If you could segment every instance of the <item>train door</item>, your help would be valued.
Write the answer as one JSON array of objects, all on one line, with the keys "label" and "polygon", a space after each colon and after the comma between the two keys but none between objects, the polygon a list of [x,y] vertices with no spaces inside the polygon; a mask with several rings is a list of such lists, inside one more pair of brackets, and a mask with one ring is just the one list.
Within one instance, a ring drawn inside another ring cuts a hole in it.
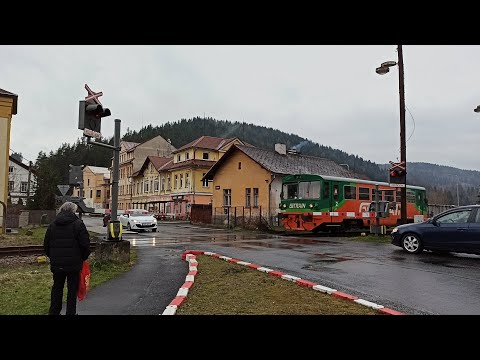
[{"label": "train door", "polygon": [[336,212],[340,202],[341,198],[341,193],[340,195],[341,187],[340,182],[338,181],[334,181],[328,180],[330,181],[324,181],[323,192],[323,197],[324,199],[328,199],[328,211],[331,212]]}]

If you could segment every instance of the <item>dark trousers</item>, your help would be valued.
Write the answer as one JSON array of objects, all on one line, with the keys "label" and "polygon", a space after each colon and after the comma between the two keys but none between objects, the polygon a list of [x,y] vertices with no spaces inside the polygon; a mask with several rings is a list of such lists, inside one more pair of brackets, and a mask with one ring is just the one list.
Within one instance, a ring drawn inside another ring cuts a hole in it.
[{"label": "dark trousers", "polygon": [[80,272],[78,271],[72,272],[54,271],[53,274],[53,280],[54,282],[51,291],[51,303],[49,311],[49,315],[60,315],[62,307],[63,290],[64,288],[65,280],[67,280],[67,292],[66,315],[76,315],[77,296],[78,286],[79,286]]}]

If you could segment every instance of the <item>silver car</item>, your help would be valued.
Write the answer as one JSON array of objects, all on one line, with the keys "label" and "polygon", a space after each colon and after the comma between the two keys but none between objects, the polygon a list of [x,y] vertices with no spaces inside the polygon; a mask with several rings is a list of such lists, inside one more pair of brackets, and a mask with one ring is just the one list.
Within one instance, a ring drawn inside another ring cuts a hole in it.
[{"label": "silver car", "polygon": [[156,218],[152,215],[147,213],[124,213],[118,218],[122,224],[122,226],[128,230],[134,231],[138,231],[138,232],[146,230],[150,230],[153,232],[157,232],[157,222]]}]

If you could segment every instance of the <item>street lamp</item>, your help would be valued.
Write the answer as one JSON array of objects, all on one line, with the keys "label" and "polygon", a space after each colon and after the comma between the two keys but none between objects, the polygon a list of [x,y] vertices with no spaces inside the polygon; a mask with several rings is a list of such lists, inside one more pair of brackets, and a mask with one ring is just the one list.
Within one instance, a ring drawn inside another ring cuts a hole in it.
[{"label": "street lamp", "polygon": [[[398,65],[399,73],[399,84],[400,106],[400,132],[401,154],[401,162],[405,169],[405,175],[406,173],[406,152],[405,129],[405,108],[404,85],[404,71],[403,56],[402,45],[398,45],[397,48],[398,58],[398,62],[392,61],[388,61],[381,64],[381,66],[376,68],[376,74],[383,75],[389,72],[389,68],[393,66]],[[407,223],[407,210],[406,187],[406,176],[404,176],[404,183],[401,189],[401,223]]]}]

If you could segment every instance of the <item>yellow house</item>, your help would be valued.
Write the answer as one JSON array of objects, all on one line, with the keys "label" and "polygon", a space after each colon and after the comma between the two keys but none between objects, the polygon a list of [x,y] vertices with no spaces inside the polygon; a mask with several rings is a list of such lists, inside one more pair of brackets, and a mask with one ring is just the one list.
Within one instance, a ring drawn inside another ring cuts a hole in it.
[{"label": "yellow house", "polygon": [[0,201],[3,202],[3,207],[0,203],[0,233],[6,232],[3,226],[4,219],[3,215],[4,207],[7,203],[8,191],[8,181],[10,138],[11,120],[13,115],[17,115],[17,109],[18,95],[2,89],[0,89]]},{"label": "yellow house", "polygon": [[276,224],[276,218],[279,211],[280,197],[283,176],[302,173],[326,175],[344,177],[353,177],[351,172],[331,160],[310,156],[287,153],[285,144],[275,144],[275,150],[268,150],[250,146],[235,144],[223,156],[207,173],[203,179],[207,181],[213,181],[214,187],[213,194],[212,217],[229,215],[239,217],[260,216],[272,224]]},{"label": "yellow house", "polygon": [[212,184],[201,179],[207,172],[228,150],[233,144],[244,144],[239,138],[224,138],[203,136],[191,142],[172,152],[173,158],[173,163],[169,169],[172,183],[171,196],[174,206],[175,218],[186,218],[190,215],[191,204],[210,204],[212,201]]},{"label": "yellow house", "polygon": [[84,201],[87,207],[91,207],[95,209],[95,212],[104,213],[104,210],[109,208],[110,194],[110,170],[105,167],[99,167],[87,165],[83,170]]},{"label": "yellow house", "polygon": [[170,172],[168,171],[173,162],[173,157],[166,157],[148,156],[144,163],[139,171],[133,174],[133,208],[140,208],[145,209],[153,213],[171,217],[174,215],[170,193],[171,187]]}]

